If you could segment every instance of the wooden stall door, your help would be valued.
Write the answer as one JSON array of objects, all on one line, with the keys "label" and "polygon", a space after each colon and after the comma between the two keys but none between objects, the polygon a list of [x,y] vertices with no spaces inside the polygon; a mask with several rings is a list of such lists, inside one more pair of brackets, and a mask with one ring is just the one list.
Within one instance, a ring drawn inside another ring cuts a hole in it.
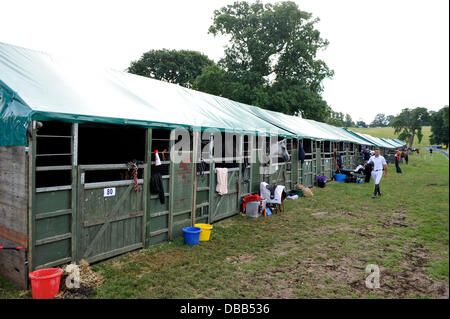
[{"label": "wooden stall door", "polygon": [[238,188],[238,184],[240,180],[240,168],[234,168],[228,169],[228,193],[224,195],[220,195],[215,191],[216,187],[217,179],[217,174],[214,167],[216,163],[213,163],[213,172],[212,185],[210,197],[210,209],[211,223],[239,213],[239,209],[240,195]]},{"label": "wooden stall door", "polygon": [[171,240],[175,237],[182,236],[182,228],[192,226],[193,187],[194,173],[192,159],[192,152],[185,151],[180,163],[172,162],[170,172],[170,201],[169,208],[170,212],[169,217],[169,239]]},{"label": "wooden stall door", "polygon": [[[78,239],[77,260],[85,259],[89,262],[94,262],[144,247],[145,242],[144,219],[146,188],[142,179],[138,179],[138,193],[135,192],[133,180],[129,180],[94,183],[85,183],[85,176],[86,170],[92,170],[101,165],[80,165],[79,169],[78,202]],[[102,165],[104,169],[109,166],[122,167],[118,165]]]},{"label": "wooden stall door", "polygon": [[313,185],[313,160],[305,160],[303,164],[303,185],[309,187]]},{"label": "wooden stall door", "polygon": [[335,168],[334,160],[331,158],[324,158],[322,159],[324,171],[324,176],[328,177],[327,178],[327,181],[329,181],[332,179],[333,175],[333,168]]},{"label": "wooden stall door", "polygon": [[[29,175],[30,186],[29,193],[30,199],[29,214],[30,238],[28,254],[29,270],[53,267],[75,260],[76,234],[75,230],[76,224],[76,182],[77,178],[76,169],[77,132],[78,124],[64,124],[64,133],[40,130],[39,135],[36,130],[36,122],[32,121],[32,138],[30,142]],[[44,184],[56,173],[66,173],[68,178],[64,186],[59,183],[60,174],[55,184],[36,187],[40,179]],[[51,128],[54,124],[44,122],[44,128]],[[53,147],[58,144],[58,148]]]}]

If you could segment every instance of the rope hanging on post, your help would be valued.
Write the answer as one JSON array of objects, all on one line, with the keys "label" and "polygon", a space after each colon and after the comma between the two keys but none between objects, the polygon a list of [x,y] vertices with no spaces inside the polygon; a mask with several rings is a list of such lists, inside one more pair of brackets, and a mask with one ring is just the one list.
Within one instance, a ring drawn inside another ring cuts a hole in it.
[{"label": "rope hanging on post", "polygon": [[132,173],[133,178],[134,182],[134,189],[135,193],[138,193],[138,164],[136,160],[134,160],[127,163],[128,167],[128,172],[131,168],[133,170]]},{"label": "rope hanging on post", "polygon": [[137,194],[138,192],[138,179],[137,175],[138,171],[137,165],[135,165],[135,167],[133,169],[133,173],[134,185],[134,189]]}]

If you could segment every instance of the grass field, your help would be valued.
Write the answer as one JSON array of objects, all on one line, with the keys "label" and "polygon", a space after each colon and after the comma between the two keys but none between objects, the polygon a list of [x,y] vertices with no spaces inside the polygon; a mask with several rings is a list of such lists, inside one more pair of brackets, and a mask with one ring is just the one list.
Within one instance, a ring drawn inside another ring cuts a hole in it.
[{"label": "grass field", "polygon": [[[394,134],[394,128],[390,127],[382,127],[378,128],[349,128],[349,130],[362,133],[371,135],[375,137],[384,138],[398,138],[398,134]],[[423,126],[422,129],[423,138],[420,144],[416,136],[413,143],[413,147],[426,147],[430,146],[429,138],[431,134],[431,126]]]},{"label": "grass field", "polygon": [[[370,199],[373,188],[373,181],[369,184],[330,183],[323,189],[313,188],[314,197],[287,201],[287,212],[264,218],[253,219],[237,216],[214,225],[211,241],[192,247],[183,245],[183,238],[155,247],[135,252],[94,265],[93,269],[106,278],[105,283],[94,291],[90,298],[408,298],[448,298],[449,273],[449,162],[440,154],[434,154],[432,159],[424,152],[419,155],[410,155],[409,165],[402,164],[403,175],[397,175],[393,166],[389,166],[388,175],[381,183],[382,198]],[[380,270],[380,289],[368,289],[365,284],[367,264],[377,264]],[[21,292],[0,279],[0,298],[30,298],[30,292]]]}]

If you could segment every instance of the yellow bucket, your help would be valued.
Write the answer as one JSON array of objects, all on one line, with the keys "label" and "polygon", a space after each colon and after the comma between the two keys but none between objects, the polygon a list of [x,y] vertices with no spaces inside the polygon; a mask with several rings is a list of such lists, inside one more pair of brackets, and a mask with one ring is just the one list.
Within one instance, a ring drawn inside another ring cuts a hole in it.
[{"label": "yellow bucket", "polygon": [[198,227],[202,229],[201,233],[200,234],[199,241],[209,241],[212,228],[213,228],[213,226],[209,224],[199,223],[200,224],[195,224],[194,227]]}]

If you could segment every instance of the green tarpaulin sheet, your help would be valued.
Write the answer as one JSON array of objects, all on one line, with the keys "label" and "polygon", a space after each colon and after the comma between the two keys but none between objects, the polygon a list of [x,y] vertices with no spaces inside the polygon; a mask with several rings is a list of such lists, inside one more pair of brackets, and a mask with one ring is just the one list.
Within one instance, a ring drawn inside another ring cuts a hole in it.
[{"label": "green tarpaulin sheet", "polygon": [[296,136],[263,120],[242,109],[239,103],[223,98],[192,90],[173,84],[114,70],[104,70],[95,66],[52,56],[45,53],[6,44],[0,42],[0,145],[23,145],[27,144],[26,129],[31,119],[40,120],[61,120],[80,123],[87,122],[98,122],[116,124],[130,124],[153,128],[187,127],[199,130],[211,128],[238,133],[279,135],[290,137]]},{"label": "green tarpaulin sheet", "polygon": [[370,135],[357,132],[352,132],[354,131],[346,130],[349,132],[357,136],[370,142],[374,145],[378,147],[386,148],[391,149],[395,148],[394,146],[380,139],[381,138],[374,137]]},{"label": "green tarpaulin sheet", "polygon": [[304,138],[308,139],[319,140],[340,141],[340,137],[336,135],[326,132],[309,121],[296,116],[292,116],[281,113],[260,108],[259,107],[242,104],[243,107],[245,108],[251,113],[272,124],[276,126],[284,129],[295,134],[300,138]]}]

